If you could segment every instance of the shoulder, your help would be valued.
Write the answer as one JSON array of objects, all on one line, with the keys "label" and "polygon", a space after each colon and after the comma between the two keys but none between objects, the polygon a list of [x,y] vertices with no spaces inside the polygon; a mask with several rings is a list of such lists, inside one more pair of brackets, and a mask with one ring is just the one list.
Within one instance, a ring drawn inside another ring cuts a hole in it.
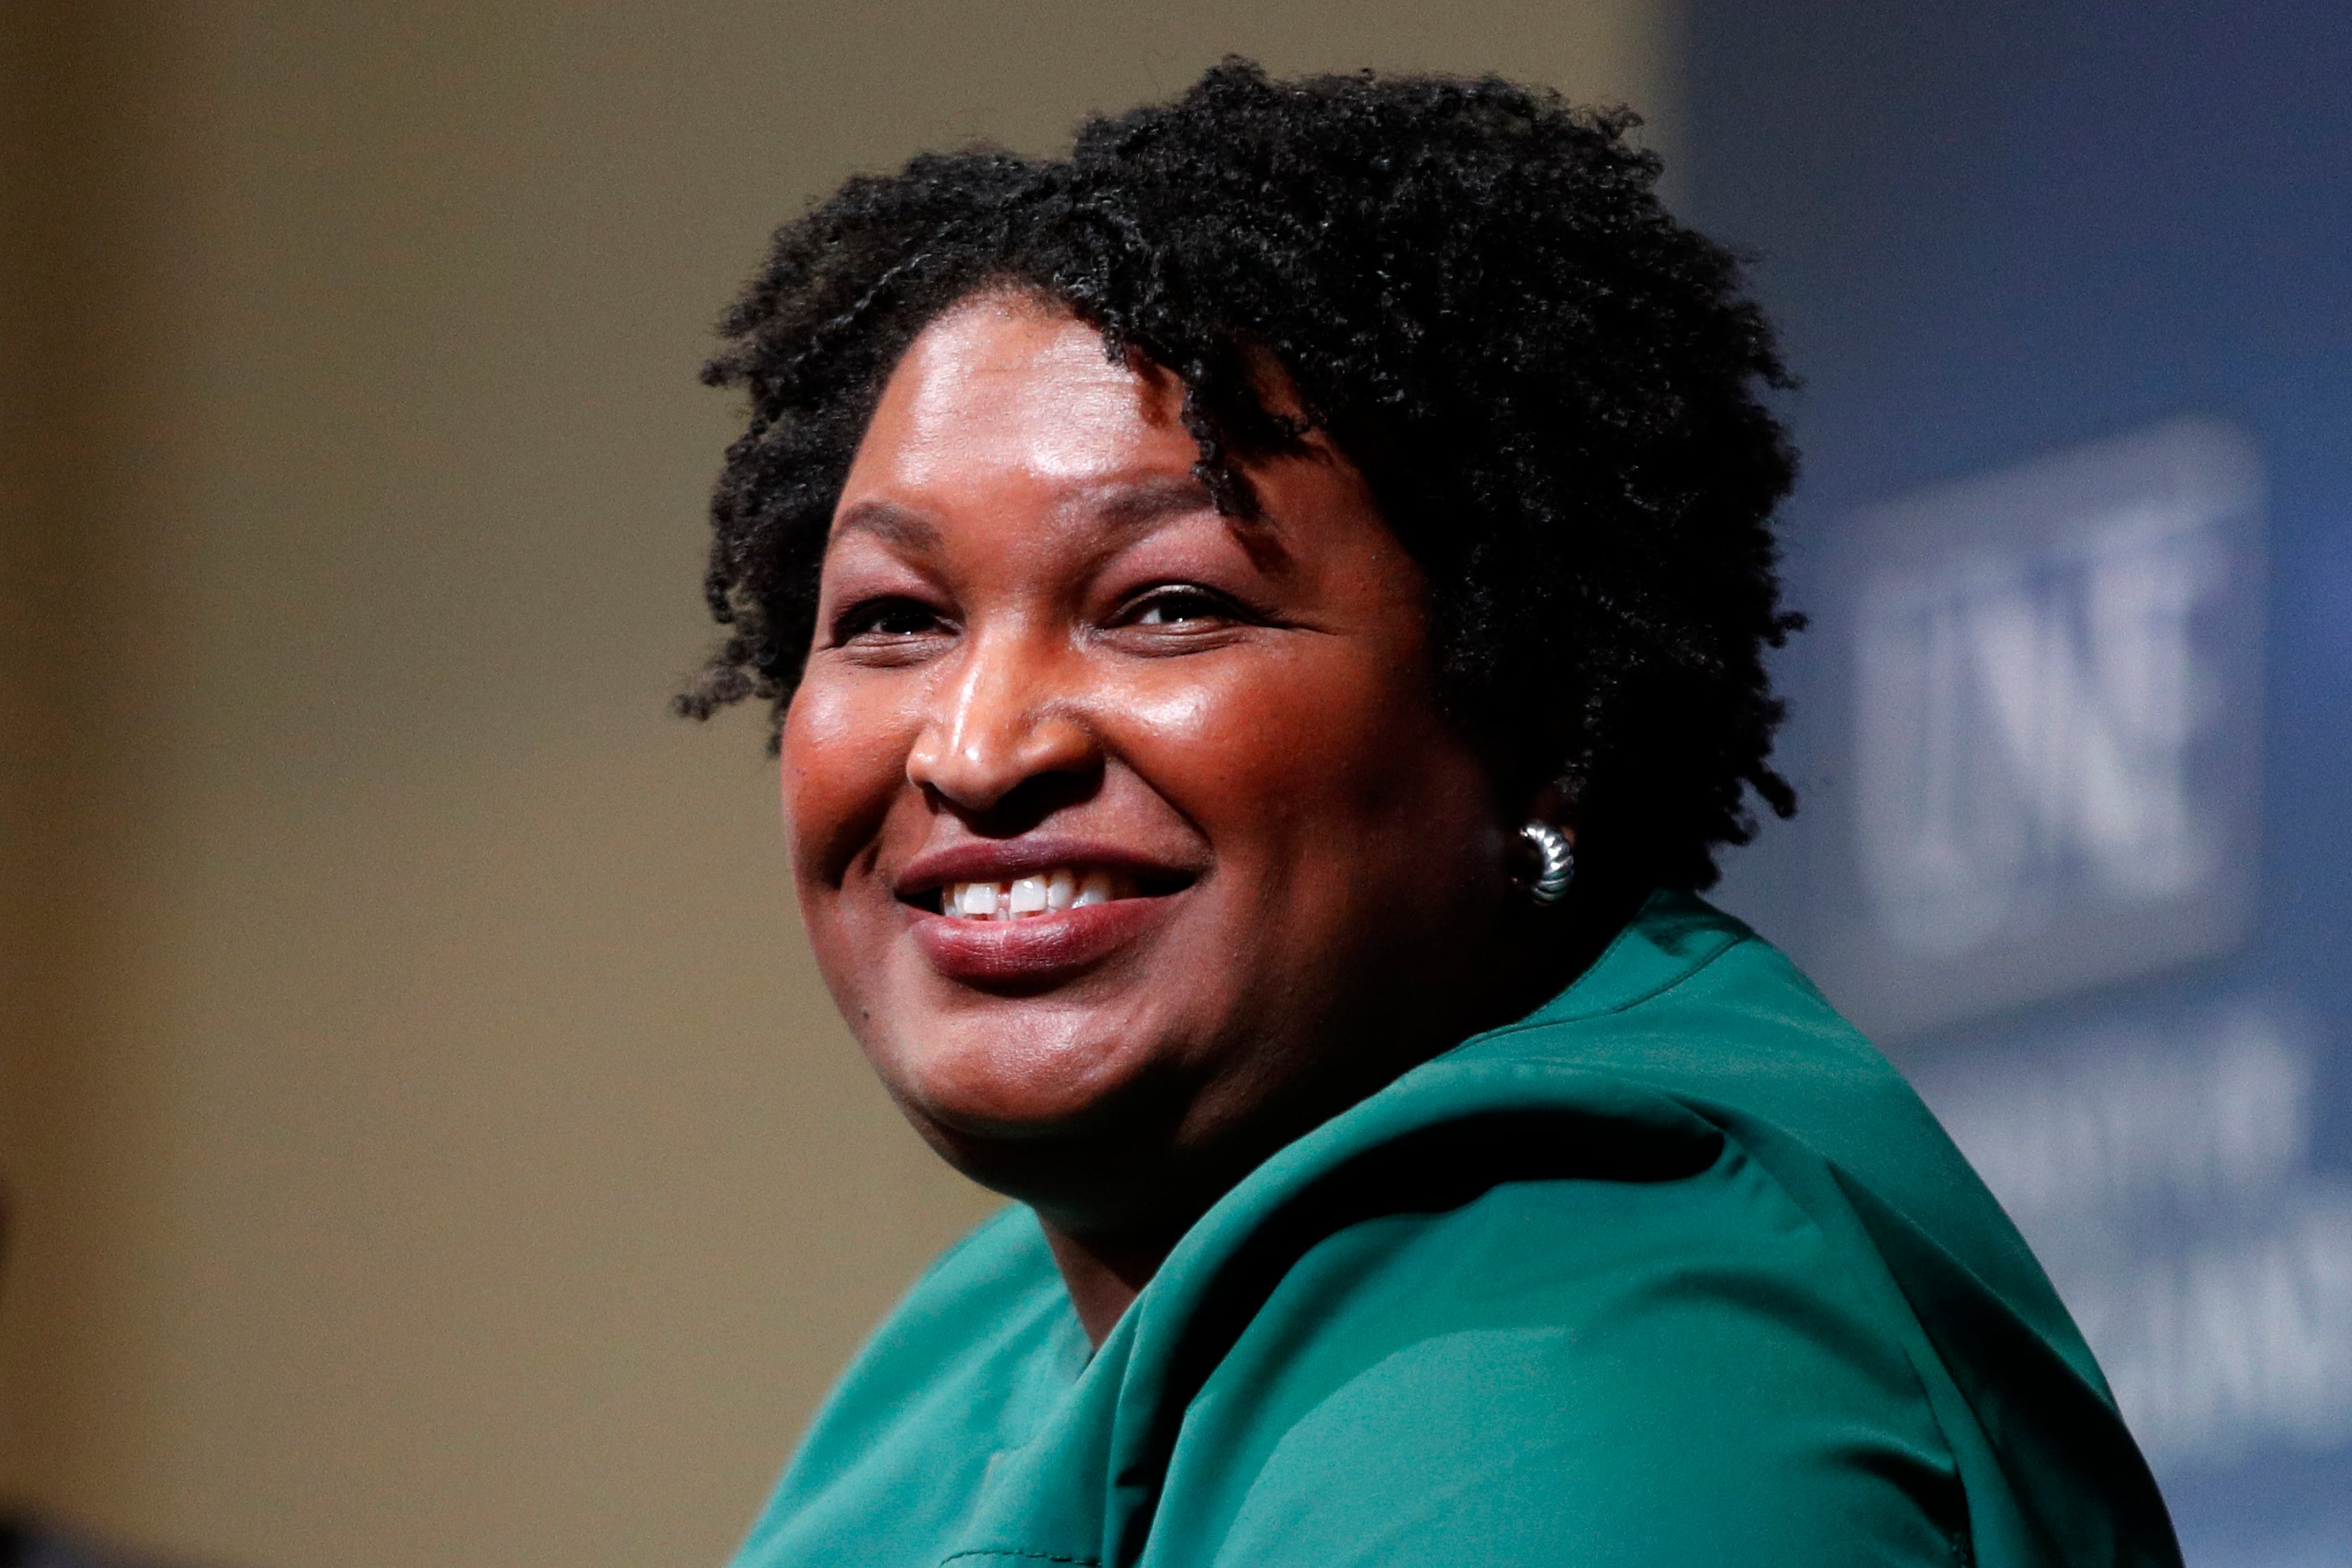
[{"label": "shoulder", "polygon": [[[2001,1247],[2007,1225],[1967,1195],[1977,1184],[1900,1077],[1769,943],[1696,899],[1659,898],[1579,984],[1537,1014],[1409,1075],[1311,1149],[1296,1150],[1292,1195],[1260,1209],[1255,1233],[1303,1238],[1187,1411],[1158,1524],[1173,1561],[1381,1563],[1476,1555],[1486,1563],[1811,1563],[1832,1540],[1844,1560],[1947,1564],[1968,1531],[1960,1469],[1922,1381],[1934,1354],[1902,1289],[1845,1200],[1844,1183],[1890,1183],[1964,1247]],[[1296,1223],[1311,1207],[1335,1223]]]},{"label": "shoulder", "polygon": [[1221,1285],[1196,1285],[1186,1310],[1243,1325],[1195,1393],[1174,1387],[1185,1411],[1154,1532],[1166,1562],[1379,1563],[1465,1558],[1496,1563],[1812,1563],[1831,1542],[1838,1560],[1922,1564],[2039,1560],[2036,1539],[2110,1540],[2117,1561],[2168,1562],[2162,1512],[2078,1336],[2021,1240],[1901,1076],[1769,944],[1696,898],[1654,900],[1586,977],[1542,1010],[1422,1068],[1269,1164],[1223,1219],[1233,1259],[1276,1243],[1244,1303],[1220,1306]]},{"label": "shoulder", "polygon": [[1214,1561],[1266,1564],[1444,1561],[1471,1551],[1482,1563],[1811,1563],[1831,1539],[1843,1560],[1946,1564],[1965,1526],[1957,1475],[1886,1301],[1855,1284],[1853,1261],[1752,1161],[1731,1146],[1703,1171],[1657,1181],[1580,1177],[1503,1184],[1443,1213],[1393,1213],[1332,1235],[1300,1258],[1200,1394],[1171,1466],[1160,1528]]},{"label": "shoulder", "polygon": [[2098,1376],[2071,1322],[2021,1236],[1907,1080],[1780,951],[1740,922],[1690,894],[1659,894],[1588,977],[1524,1021],[1464,1047],[1464,1060],[1510,1061],[1534,1070],[1598,1074],[1662,1094],[1738,1138],[1824,1220],[1839,1218],[1859,1196],[1873,1212],[1890,1215],[1953,1259],[2093,1384]]}]

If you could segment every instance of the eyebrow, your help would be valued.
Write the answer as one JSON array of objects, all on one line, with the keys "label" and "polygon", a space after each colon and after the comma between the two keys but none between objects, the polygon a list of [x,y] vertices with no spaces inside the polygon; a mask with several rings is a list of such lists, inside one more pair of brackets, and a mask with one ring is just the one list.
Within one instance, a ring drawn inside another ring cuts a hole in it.
[{"label": "eyebrow", "polygon": [[[1077,499],[1074,509],[1088,513],[1118,540],[1106,548],[1111,553],[1170,519],[1213,507],[1206,483],[1190,473],[1182,475],[1162,474],[1106,484]],[[903,552],[917,555],[936,552],[943,542],[940,526],[922,511],[880,497],[856,501],[837,515],[826,542],[827,554],[850,532],[866,532]],[[1265,515],[1220,514],[1219,520],[1260,571],[1276,571],[1291,558],[1279,525]]]},{"label": "eyebrow", "polygon": [[[1193,476],[1163,475],[1108,485],[1080,499],[1076,506],[1116,532],[1125,534],[1147,530],[1166,519],[1207,508],[1212,502],[1205,486]],[[938,524],[922,512],[887,499],[872,498],[855,502],[836,516],[829,543],[852,531],[868,532],[900,549],[918,552],[937,549],[942,539]]]},{"label": "eyebrow", "polygon": [[903,550],[919,551],[936,548],[941,540],[939,527],[921,513],[884,499],[860,500],[840,513],[835,521],[827,547],[851,531],[867,531]]},{"label": "eyebrow", "polygon": [[1209,508],[1213,505],[1208,488],[1195,476],[1158,475],[1139,480],[1120,482],[1108,487],[1091,499],[1095,515],[1117,531],[1127,532],[1146,529],[1170,517]]},{"label": "eyebrow", "polygon": [[[1117,487],[1114,493],[1099,504],[1098,510],[1121,533],[1141,531],[1169,517],[1214,507],[1207,485],[1194,474],[1181,476],[1166,475]],[[1227,531],[1260,572],[1273,572],[1288,563],[1291,554],[1277,520],[1261,511],[1236,513],[1220,511],[1217,517]]]}]

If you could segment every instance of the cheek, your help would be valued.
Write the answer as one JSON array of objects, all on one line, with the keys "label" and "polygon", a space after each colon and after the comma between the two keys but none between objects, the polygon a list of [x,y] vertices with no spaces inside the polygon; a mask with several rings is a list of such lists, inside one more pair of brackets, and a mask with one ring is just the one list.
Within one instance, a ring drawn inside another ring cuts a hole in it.
[{"label": "cheek", "polygon": [[861,850],[868,847],[903,785],[912,730],[900,717],[900,705],[854,682],[812,673],[796,693],[787,711],[781,738],[781,789],[785,828],[803,895],[837,889]]},{"label": "cheek", "polygon": [[1452,816],[1465,783],[1476,800],[1475,764],[1441,720],[1416,657],[1325,644],[1275,658],[1240,661],[1194,679],[1172,679],[1158,689],[1135,694],[1128,711],[1153,754],[1150,766],[1188,814],[1231,827],[1254,821],[1264,831],[1323,837],[1380,832],[1389,819],[1436,809]]}]

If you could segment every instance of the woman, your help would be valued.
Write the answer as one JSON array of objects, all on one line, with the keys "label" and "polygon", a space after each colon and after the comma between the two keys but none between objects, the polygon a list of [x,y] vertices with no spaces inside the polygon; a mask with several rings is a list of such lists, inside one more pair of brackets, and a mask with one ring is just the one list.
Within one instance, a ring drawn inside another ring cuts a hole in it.
[{"label": "woman", "polygon": [[1086,126],[1066,161],[968,151],[852,183],[781,232],[708,374],[751,404],[717,491],[709,603],[732,632],[685,709],[772,700],[798,895],[828,985],[891,1094],[943,1157],[1017,1203],[938,1263],[855,1363],[781,1483],[741,1564],[2176,1563],[2164,1510],[2085,1349],[2022,1243],[1901,1079],[1770,947],[1700,900],[1718,846],[1746,841],[1745,790],[1788,814],[1761,654],[1796,624],[1779,609],[1769,521],[1793,461],[1758,391],[1783,375],[1731,258],[1664,216],[1626,125],[1501,82],[1367,76],[1281,84],[1231,61],[1175,102]]}]

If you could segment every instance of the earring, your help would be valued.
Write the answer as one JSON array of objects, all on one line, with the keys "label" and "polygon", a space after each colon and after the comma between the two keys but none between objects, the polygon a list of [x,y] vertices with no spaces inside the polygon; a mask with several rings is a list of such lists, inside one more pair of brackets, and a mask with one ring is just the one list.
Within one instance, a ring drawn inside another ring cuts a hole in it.
[{"label": "earring", "polygon": [[1558,903],[1565,895],[1575,874],[1574,850],[1566,834],[1554,826],[1539,821],[1530,821],[1520,829],[1520,838],[1533,849],[1540,868],[1523,885],[1530,900],[1538,906],[1548,907]]}]

